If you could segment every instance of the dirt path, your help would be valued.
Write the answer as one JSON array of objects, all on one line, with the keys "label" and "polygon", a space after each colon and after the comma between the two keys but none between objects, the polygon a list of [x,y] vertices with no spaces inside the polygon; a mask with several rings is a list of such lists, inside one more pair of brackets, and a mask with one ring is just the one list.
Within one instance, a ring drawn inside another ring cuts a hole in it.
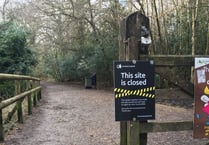
[{"label": "dirt path", "polygon": [[[14,133],[11,133],[6,136],[5,145],[119,145],[119,123],[114,121],[114,100],[113,93],[109,91],[93,90],[87,90],[80,86],[76,85],[52,83],[44,83],[43,88],[42,99],[38,107],[33,109],[33,115],[26,120],[23,126]],[[208,141],[204,139],[198,140],[193,140],[192,135],[192,131],[183,131],[181,132],[153,133],[148,134],[148,145],[203,145]],[[174,121],[191,120],[193,115],[192,109],[186,109],[157,104],[156,109],[156,114],[157,118],[156,121]]]}]

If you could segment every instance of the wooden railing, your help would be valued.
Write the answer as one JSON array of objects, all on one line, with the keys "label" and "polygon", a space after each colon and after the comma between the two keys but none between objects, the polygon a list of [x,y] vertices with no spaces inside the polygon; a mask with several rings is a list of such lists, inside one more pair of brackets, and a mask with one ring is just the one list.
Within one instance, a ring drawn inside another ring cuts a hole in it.
[{"label": "wooden railing", "polygon": [[13,115],[17,110],[17,117],[18,123],[23,123],[23,102],[25,98],[27,98],[28,114],[28,115],[32,114],[32,107],[37,105],[37,101],[41,99],[41,92],[40,79],[33,77],[20,75],[4,74],[0,73],[0,81],[4,81],[2,80],[9,81],[7,80],[15,82],[14,83],[14,96],[11,97],[0,102],[0,141],[3,141],[4,139],[4,134],[5,130],[4,127],[4,122],[2,110],[7,107],[14,103],[16,103],[14,108],[13,109]]}]

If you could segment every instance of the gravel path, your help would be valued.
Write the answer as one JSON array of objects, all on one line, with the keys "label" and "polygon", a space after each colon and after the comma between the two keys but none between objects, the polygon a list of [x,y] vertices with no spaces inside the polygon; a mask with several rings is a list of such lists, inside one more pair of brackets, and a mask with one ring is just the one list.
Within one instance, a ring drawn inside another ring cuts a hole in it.
[{"label": "gravel path", "polygon": [[[23,125],[14,131],[10,132],[6,137],[4,145],[119,145],[119,122],[114,122],[114,99],[113,94],[111,91],[84,89],[84,87],[78,85],[74,85],[57,83],[43,83],[42,95],[42,99],[37,108],[33,108],[33,115],[28,118]],[[182,131],[180,132],[152,133],[148,134],[148,145],[205,145],[208,139],[194,140],[192,137],[192,131]],[[193,110],[159,104],[156,104],[156,121],[164,122],[169,121],[183,121],[192,120],[193,116]]]}]

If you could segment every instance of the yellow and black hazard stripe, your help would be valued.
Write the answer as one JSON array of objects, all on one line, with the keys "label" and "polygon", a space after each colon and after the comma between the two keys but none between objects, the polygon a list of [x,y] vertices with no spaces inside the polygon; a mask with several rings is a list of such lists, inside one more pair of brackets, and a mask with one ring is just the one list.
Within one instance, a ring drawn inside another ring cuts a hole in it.
[{"label": "yellow and black hazard stripe", "polygon": [[151,86],[153,87],[142,88],[144,89],[132,90],[124,89],[120,88],[116,88],[114,89],[115,95],[116,98],[127,97],[134,95],[135,96],[145,97],[150,98],[154,98],[155,96],[155,94],[151,94],[150,92],[155,90],[155,86]]}]

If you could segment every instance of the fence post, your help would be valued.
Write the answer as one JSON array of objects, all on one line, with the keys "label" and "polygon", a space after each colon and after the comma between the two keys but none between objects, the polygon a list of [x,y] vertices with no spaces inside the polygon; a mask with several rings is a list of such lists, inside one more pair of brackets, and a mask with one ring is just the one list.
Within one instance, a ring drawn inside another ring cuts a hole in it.
[{"label": "fence post", "polygon": [[0,109],[0,141],[4,141],[4,131],[3,122],[3,118],[2,109]]},{"label": "fence post", "polygon": [[[28,100],[28,115],[31,115],[32,113],[32,102],[31,95],[32,94],[28,95],[27,102]],[[32,88],[30,82],[32,81],[28,80],[27,81],[27,89],[31,89]]]},{"label": "fence post", "polygon": [[[33,94],[32,92],[33,98],[33,105],[36,106],[37,106],[37,94],[36,96],[37,93],[35,91]],[[36,87],[36,83],[33,79],[32,84],[32,88],[35,88]]]},{"label": "fence post", "polygon": [[[41,90],[37,91],[36,95],[37,93],[37,98],[39,102],[41,98],[41,94],[40,91]],[[40,86],[40,81],[37,81],[36,84],[37,87]]]},{"label": "fence post", "polygon": [[[42,95],[41,90],[43,89],[40,89],[39,93],[40,99],[42,99]],[[41,86],[41,82],[39,80],[39,86]]]},{"label": "fence post", "polygon": [[[22,100],[18,100],[16,104],[17,106],[17,111],[18,121],[19,123],[23,123],[23,115],[22,104]],[[21,89],[20,86],[20,81],[16,80],[15,81],[15,94],[18,95],[19,94],[21,90],[19,89]]]}]

